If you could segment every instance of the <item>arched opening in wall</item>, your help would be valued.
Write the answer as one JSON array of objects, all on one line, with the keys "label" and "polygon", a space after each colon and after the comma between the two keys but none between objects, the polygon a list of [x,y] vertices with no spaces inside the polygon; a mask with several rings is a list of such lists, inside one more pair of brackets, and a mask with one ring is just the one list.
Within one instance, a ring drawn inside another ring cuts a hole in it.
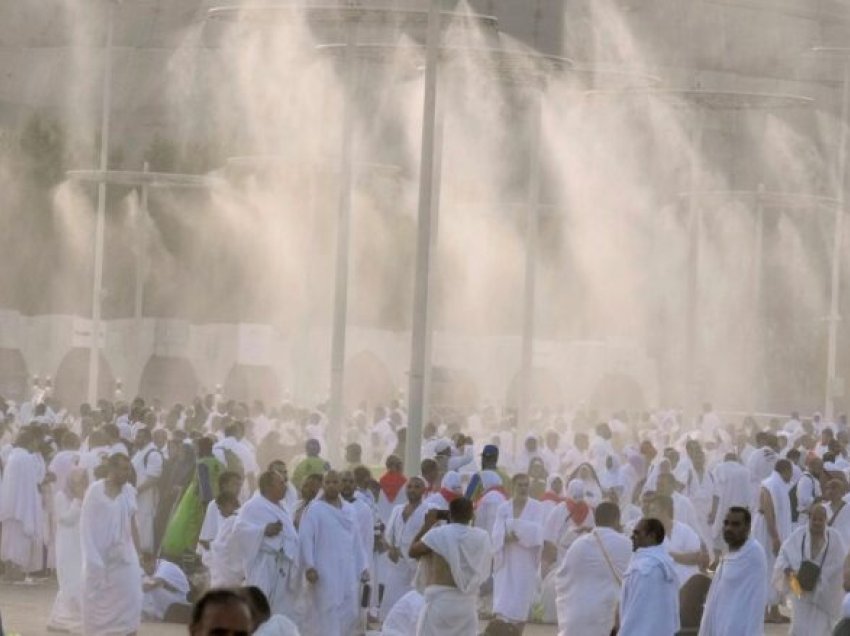
[{"label": "arched opening in wall", "polygon": [[[563,392],[558,381],[557,377],[553,371],[543,368],[533,368],[531,374],[530,405],[555,407],[563,402]],[[517,408],[519,404],[521,381],[521,372],[517,372],[509,385],[506,400],[506,406],[513,408]]]},{"label": "arched opening in wall", "polygon": [[255,400],[263,400],[267,406],[279,403],[281,399],[281,385],[278,375],[270,366],[258,365],[236,364],[230,369],[224,384],[223,389],[226,398],[251,404]]},{"label": "arched opening in wall", "polygon": [[[70,350],[65,356],[59,366],[54,379],[54,396],[66,407],[73,411],[77,410],[79,405],[87,401],[89,374],[89,356],[91,351],[87,348],[79,347]],[[114,397],[115,385],[115,378],[110,365],[101,352],[99,358],[99,369],[97,391],[97,399],[105,399],[110,400]]]},{"label": "arched opening in wall", "polygon": [[13,400],[19,403],[28,399],[29,374],[27,368],[26,363],[20,350],[9,348],[0,348],[0,397]]},{"label": "arched opening in wall", "polygon": [[436,366],[432,368],[430,387],[430,406],[438,413],[444,409],[469,408],[479,405],[480,393],[478,386],[466,371],[453,368]]},{"label": "arched opening in wall", "polygon": [[345,365],[344,403],[349,411],[365,401],[370,409],[379,404],[386,405],[397,396],[397,388],[387,367],[376,355],[369,351],[363,351],[351,357]]},{"label": "arched opening in wall", "polygon": [[138,395],[148,402],[154,399],[159,399],[163,405],[168,406],[178,403],[189,404],[198,393],[199,385],[195,371],[190,361],[184,358],[154,355],[150,357],[143,370],[139,386]]},{"label": "arched opening in wall", "polygon": [[596,385],[591,395],[589,402],[590,407],[597,410],[601,413],[609,414],[619,411],[645,411],[647,406],[643,388],[637,380],[628,374],[618,373],[610,373],[603,376]]}]

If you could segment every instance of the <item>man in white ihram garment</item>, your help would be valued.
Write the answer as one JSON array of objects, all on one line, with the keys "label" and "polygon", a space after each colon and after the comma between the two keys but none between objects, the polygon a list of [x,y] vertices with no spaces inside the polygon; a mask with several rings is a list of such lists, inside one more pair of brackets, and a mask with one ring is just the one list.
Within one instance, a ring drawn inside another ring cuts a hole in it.
[{"label": "man in white ihram garment", "polygon": [[483,530],[470,526],[473,518],[473,504],[465,497],[454,500],[450,505],[448,524],[435,527],[441,513],[435,510],[427,512],[425,524],[410,549],[410,557],[426,561],[419,566],[425,568],[423,574],[426,586],[424,590],[425,605],[419,618],[416,636],[478,636],[477,600],[481,584],[489,577],[492,565],[492,548],[489,536]]},{"label": "man in white ihram garment", "polygon": [[750,534],[752,518],[748,509],[744,507],[732,507],[724,515],[723,536],[729,550],[721,559],[710,586],[699,631],[699,636],[736,636],[741,633],[750,636],[764,636],[764,613],[767,569],[764,549]]},{"label": "man in white ihram garment", "polygon": [[136,474],[137,510],[136,518],[139,535],[140,547],[142,552],[154,552],[154,524],[159,498],[158,482],[162,474],[163,464],[163,454],[153,443],[150,429],[141,427],[136,434],[135,443],[138,450],[132,457],[132,464]]},{"label": "man in white ihram garment", "polygon": [[709,559],[708,554],[704,548],[697,533],[689,526],[673,519],[673,503],[671,498],[663,495],[657,495],[648,502],[646,508],[648,517],[653,517],[661,521],[665,529],[665,538],[664,545],[673,561],[681,589],[694,576],[700,573],[700,566],[707,566]]},{"label": "man in white ihram garment", "polygon": [[416,561],[409,557],[409,550],[415,538],[423,526],[426,513],[430,508],[422,501],[426,486],[422,477],[414,476],[409,479],[406,485],[407,503],[394,507],[384,532],[384,541],[387,547],[387,552],[390,565],[384,579],[386,585],[381,610],[382,616],[386,616],[399,599],[413,589],[413,583],[416,572]]},{"label": "man in white ihram garment", "polygon": [[480,475],[483,492],[475,507],[475,526],[491,534],[496,518],[496,512],[501,504],[508,500],[501,476],[494,470],[481,470]]},{"label": "man in white ihram garment", "polygon": [[713,548],[718,549],[722,547],[723,537],[723,529],[726,511],[733,507],[739,507],[750,508],[753,497],[750,491],[750,473],[733,452],[725,455],[723,461],[715,467],[714,474],[717,498],[717,504],[714,518],[709,519],[712,529]]},{"label": "man in white ihram garment", "polygon": [[782,595],[771,583],[774,564],[781,547],[792,531],[791,505],[788,485],[792,476],[791,463],[785,459],[779,459],[775,465],[774,472],[761,483],[758,512],[755,517],[753,528],[753,536],[764,548],[767,561],[767,610],[766,623],[782,623],[789,622],[779,613],[779,606],[782,600]]},{"label": "man in white ihram garment", "polygon": [[619,635],[624,636],[674,636],[680,627],[678,590],[679,584],[673,562],[663,545],[665,533],[663,524],[658,519],[644,518],[637,523],[632,534],[634,553],[624,577],[619,610]]},{"label": "man in white ihram garment", "polygon": [[623,577],[632,555],[632,545],[628,538],[620,533],[620,511],[614,503],[602,502],[594,512],[596,528],[575,540],[557,567],[555,578],[557,601],[558,636],[569,636],[580,633],[584,636],[610,636],[616,620],[616,611]]},{"label": "man in white ihram garment", "polygon": [[[843,593],[842,584],[843,565],[848,552],[839,533],[827,525],[827,510],[821,503],[811,507],[807,525],[796,529],[783,544],[776,559],[773,574],[773,585],[784,592],[789,593],[793,609],[790,636],[831,636],[834,627],[841,618]],[[806,589],[800,570],[805,560],[821,568],[813,589]],[[799,589],[795,590],[795,581],[799,582]]]},{"label": "man in white ihram garment", "polygon": [[232,533],[228,542],[235,547],[232,551],[240,556],[245,575],[245,584],[258,587],[267,597],[273,614],[291,615],[295,602],[295,565],[298,555],[298,536],[289,515],[280,503],[286,493],[286,477],[277,471],[267,471],[259,477],[259,491],[240,508],[237,514]]},{"label": "man in white ihram garment", "polygon": [[358,591],[359,583],[368,580],[368,571],[364,562],[354,509],[340,497],[340,476],[335,470],[324,474],[323,493],[309,503],[301,518],[299,528],[301,566],[310,589],[308,595],[311,602],[311,614],[302,629],[305,635],[314,634],[318,636],[351,636],[357,629],[359,597]]},{"label": "man in white ihram garment", "polygon": [[80,528],[83,562],[83,633],[87,636],[126,635],[135,633],[140,625],[142,602],[141,570],[137,549],[137,532],[134,518],[136,510],[135,489],[129,484],[132,468],[129,460],[125,455],[115,454],[108,458],[108,473],[105,479],[97,481],[89,487],[82,504]]},{"label": "man in white ihram garment", "polygon": [[847,488],[842,480],[838,479],[832,479],[825,485],[824,492],[827,501],[826,505],[828,514],[828,525],[839,532],[846,547],[850,548],[850,507],[845,499],[847,492]]},{"label": "man in white ihram garment", "polygon": [[0,494],[0,523],[2,527],[0,538],[0,560],[6,563],[8,572],[14,569],[21,578],[41,569],[43,561],[44,512],[41,494],[39,489],[46,476],[44,461],[38,452],[39,435],[30,429],[25,429],[20,434],[6,462]]},{"label": "man in white ihram garment", "polygon": [[528,619],[532,603],[537,595],[543,538],[543,526],[545,519],[545,509],[541,502],[529,498],[530,481],[527,474],[519,473],[512,478],[513,498],[503,503],[497,510],[496,519],[491,537],[494,551],[494,577],[493,614],[507,622],[523,625]]},{"label": "man in white ihram garment", "polygon": [[56,495],[54,504],[57,527],[55,541],[58,590],[48,623],[48,630],[77,632],[81,632],[82,628],[81,570],[82,566],[80,547],[80,518],[82,501],[85,495],[88,484],[87,472],[80,468],[73,468],[64,481],[65,485]]}]

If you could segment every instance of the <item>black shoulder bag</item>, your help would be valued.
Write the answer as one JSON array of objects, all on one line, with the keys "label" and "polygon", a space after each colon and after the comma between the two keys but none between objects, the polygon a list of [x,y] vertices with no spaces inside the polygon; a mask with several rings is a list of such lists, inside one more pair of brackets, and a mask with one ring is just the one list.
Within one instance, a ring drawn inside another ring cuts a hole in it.
[{"label": "black shoulder bag", "polygon": [[797,578],[802,590],[809,592],[814,590],[818,582],[820,575],[829,547],[829,536],[827,533],[827,539],[825,548],[819,565],[814,562],[804,558],[805,554],[806,537],[805,533],[803,536],[801,557],[803,557],[800,567],[797,573]]}]

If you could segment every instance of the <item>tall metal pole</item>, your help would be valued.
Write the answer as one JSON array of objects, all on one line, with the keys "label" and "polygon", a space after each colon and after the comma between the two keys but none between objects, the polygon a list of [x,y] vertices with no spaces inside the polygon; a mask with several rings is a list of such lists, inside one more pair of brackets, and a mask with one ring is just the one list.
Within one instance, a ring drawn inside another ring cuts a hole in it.
[{"label": "tall metal pole", "polygon": [[352,23],[347,30],[343,75],[345,84],[343,94],[342,150],[340,159],[337,234],[331,367],[330,408],[329,416],[331,448],[325,450],[334,464],[342,459],[344,412],[344,372],[346,345],[347,301],[348,296],[350,225],[353,172],[353,92],[357,83],[353,80],[354,66],[354,47],[356,23]]},{"label": "tall metal pole", "polygon": [[701,213],[697,192],[700,179],[700,160],[702,149],[704,122],[701,108],[697,115],[697,122],[693,135],[693,153],[690,165],[689,228],[690,242],[687,295],[686,375],[687,381],[686,398],[687,402],[686,407],[694,416],[697,412],[698,384],[700,373],[700,352],[698,332],[700,251],[701,247]]},{"label": "tall metal pole", "polygon": [[[92,303],[92,317],[89,365],[88,401],[92,406],[97,402],[98,394],[101,317],[103,274],[106,192],[106,184],[105,180],[98,183],[98,200],[95,235],[94,272]],[[104,53],[104,62],[101,123],[100,171],[105,173],[108,169],[109,136],[110,122],[111,98],[112,52],[114,32],[115,1],[108,0],[107,31]]]},{"label": "tall metal pole", "polygon": [[[137,393],[139,392],[143,366],[143,353],[142,349],[143,337],[142,321],[143,315],[145,279],[147,274],[146,259],[148,240],[147,225],[149,217],[149,186],[145,183],[140,186],[140,200],[136,211],[135,226],[136,230],[135,253],[135,266],[134,311],[133,315],[134,325],[134,372],[138,372]],[[143,167],[143,173],[149,173],[149,164],[146,160]],[[124,386],[129,386],[127,381]]]},{"label": "tall metal pole", "polygon": [[763,367],[763,357],[762,353],[763,341],[761,329],[762,287],[764,239],[764,204],[763,197],[765,190],[764,183],[759,183],[756,198],[756,220],[752,287],[753,299],[753,308],[751,338],[752,354],[751,367],[754,371],[753,386],[755,393],[752,403],[753,412],[758,410],[758,405],[763,404],[764,389],[766,384],[765,375],[762,371]]},{"label": "tall metal pole", "polygon": [[[445,124],[443,103],[439,96],[439,84],[438,91],[435,119],[432,202],[432,214],[431,251],[435,255],[438,245],[439,228],[440,222],[439,205],[442,181],[442,164],[444,129]],[[427,318],[425,354],[425,375],[423,391],[424,396],[431,396],[433,370],[433,341],[435,321],[435,308],[433,302],[429,302],[427,310]],[[433,264],[429,276],[429,299],[435,295],[435,284],[439,277],[439,261]],[[422,423],[429,421],[432,405],[427,398],[424,402],[422,414]]]},{"label": "tall metal pole", "polygon": [[837,346],[838,324],[840,320],[840,279],[842,259],[844,206],[845,200],[848,129],[848,106],[850,102],[850,60],[845,57],[843,64],[842,99],[837,169],[837,199],[831,272],[830,306],[828,336],[828,350],[825,416],[827,422],[833,421],[837,388],[836,376],[837,372]]},{"label": "tall metal pole", "polygon": [[524,292],[520,384],[518,411],[518,440],[529,432],[529,414],[532,395],[533,350],[536,316],[536,270],[539,227],[540,181],[540,164],[542,88],[536,86],[532,96],[530,119],[531,131],[530,160],[526,212]]},{"label": "tall metal pole", "polygon": [[433,197],[437,88],[441,0],[430,0],[427,31],[425,81],[423,111],[416,258],[411,344],[411,365],[409,377],[409,411],[405,463],[408,471],[418,471],[420,462],[422,429],[426,398],[425,394],[428,334],[428,310],[429,304],[432,219],[434,204]]}]

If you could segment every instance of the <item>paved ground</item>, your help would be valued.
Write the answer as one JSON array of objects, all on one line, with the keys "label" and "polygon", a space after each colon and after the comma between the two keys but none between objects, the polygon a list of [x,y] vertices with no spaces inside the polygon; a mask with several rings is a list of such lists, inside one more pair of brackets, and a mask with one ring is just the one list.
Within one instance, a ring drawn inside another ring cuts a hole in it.
[{"label": "paved ground", "polygon": [[[0,584],[0,611],[7,636],[14,634],[22,636],[56,636],[47,631],[45,626],[52,604],[55,593],[55,587],[47,584],[31,587],[16,586]],[[186,634],[186,628],[156,624],[146,624],[141,629],[140,636],[171,636]],[[557,630],[551,626],[530,625],[525,631],[524,636],[554,636]],[[772,627],[766,631],[766,636],[777,636],[787,634],[787,628]]]}]

